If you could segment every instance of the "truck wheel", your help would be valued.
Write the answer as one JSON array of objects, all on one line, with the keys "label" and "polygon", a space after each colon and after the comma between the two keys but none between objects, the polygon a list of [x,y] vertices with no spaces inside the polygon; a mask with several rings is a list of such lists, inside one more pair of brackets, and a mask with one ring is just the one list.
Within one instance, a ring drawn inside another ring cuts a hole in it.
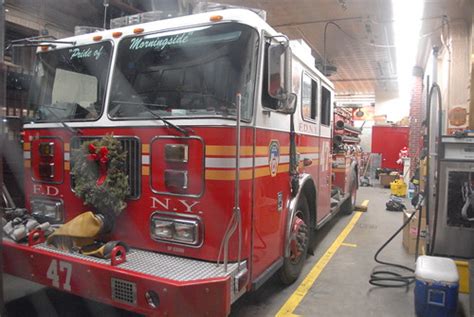
[{"label": "truck wheel", "polygon": [[341,211],[343,214],[350,215],[354,210],[356,202],[357,192],[358,187],[357,178],[355,170],[352,170],[351,174],[351,178],[350,195],[343,203],[341,206]]},{"label": "truck wheel", "polygon": [[291,225],[291,231],[289,237],[290,252],[289,257],[285,258],[283,266],[280,269],[278,273],[280,280],[283,284],[288,285],[297,280],[302,270],[307,254],[310,234],[309,233],[309,207],[306,199],[304,196],[299,199],[295,216]]}]

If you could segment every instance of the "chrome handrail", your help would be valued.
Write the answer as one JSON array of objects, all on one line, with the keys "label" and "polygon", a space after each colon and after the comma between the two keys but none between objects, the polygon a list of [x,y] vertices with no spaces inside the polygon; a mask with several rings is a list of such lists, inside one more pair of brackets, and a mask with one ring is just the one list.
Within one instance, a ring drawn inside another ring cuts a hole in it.
[{"label": "chrome handrail", "polygon": [[238,268],[238,272],[240,269],[242,242],[242,230],[241,221],[240,198],[240,157],[241,149],[240,145],[241,141],[241,95],[239,92],[236,96],[236,151],[235,149],[236,157],[234,200],[234,205],[232,215],[225,232],[224,237],[219,252],[217,264],[219,265],[220,256],[223,246],[224,252],[223,261],[224,267],[224,271],[227,272],[228,260],[228,249],[229,241],[237,228],[238,230],[238,256],[237,260]]}]

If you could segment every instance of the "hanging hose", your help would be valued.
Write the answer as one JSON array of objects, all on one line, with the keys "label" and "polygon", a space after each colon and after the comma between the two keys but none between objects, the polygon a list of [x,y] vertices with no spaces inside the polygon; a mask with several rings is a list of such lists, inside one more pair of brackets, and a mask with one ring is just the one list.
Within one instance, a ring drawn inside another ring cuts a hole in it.
[{"label": "hanging hose", "polygon": [[[417,212],[421,210],[424,198],[420,194],[418,196],[416,207],[414,212],[410,216],[403,224],[377,251],[374,256],[374,261],[380,264],[385,265],[389,267],[393,267],[404,270],[410,272],[410,274],[406,275],[396,272],[388,270],[373,270],[370,276],[369,283],[375,286],[392,288],[401,287],[407,287],[415,281],[414,270],[412,268],[399,264],[388,262],[383,261],[377,258],[382,251],[410,222],[416,214]],[[417,240],[419,240],[420,231],[420,227],[418,227]]]},{"label": "hanging hose", "polygon": [[[434,251],[436,236],[438,216],[439,204],[439,196],[440,178],[438,174],[435,181],[435,201],[433,223],[432,230],[428,254],[432,255]],[[433,95],[434,91],[436,90],[438,98],[438,113],[437,111],[438,117],[438,154],[441,142],[442,128],[442,101],[441,90],[439,86],[434,82],[429,92],[428,101],[428,108],[431,112],[431,102]],[[439,173],[441,165],[440,160],[438,156],[436,163],[437,173]],[[427,193],[431,193],[430,194],[429,198],[433,196],[429,188],[429,180],[426,184]],[[430,161],[429,154],[428,156],[428,162]],[[428,155],[429,153],[429,144],[428,146]],[[430,166],[428,164],[427,168]],[[429,173],[429,170],[426,171]]]}]

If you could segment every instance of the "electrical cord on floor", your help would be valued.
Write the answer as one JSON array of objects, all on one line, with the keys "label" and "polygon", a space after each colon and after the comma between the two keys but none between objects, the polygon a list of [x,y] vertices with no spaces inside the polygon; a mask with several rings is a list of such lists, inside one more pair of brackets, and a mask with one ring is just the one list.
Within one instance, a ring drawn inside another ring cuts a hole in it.
[{"label": "electrical cord on floor", "polygon": [[[406,275],[389,270],[373,270],[370,276],[369,283],[375,286],[392,288],[401,287],[407,287],[415,281],[414,269],[400,264],[383,261],[377,258],[382,251],[410,222],[416,214],[421,208],[424,200],[423,195],[419,194],[414,199],[416,202],[415,210],[403,224],[377,251],[374,256],[374,261],[380,264],[404,270],[410,272],[410,273]],[[417,237],[420,234],[420,230],[418,230]]]}]

